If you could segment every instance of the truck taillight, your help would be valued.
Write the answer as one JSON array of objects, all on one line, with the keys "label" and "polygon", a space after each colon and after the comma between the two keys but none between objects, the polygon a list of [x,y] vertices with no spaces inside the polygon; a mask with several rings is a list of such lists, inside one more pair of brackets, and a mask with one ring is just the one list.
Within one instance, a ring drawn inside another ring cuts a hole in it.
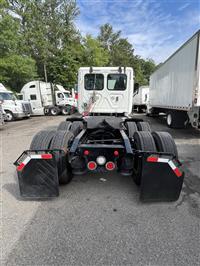
[{"label": "truck taillight", "polygon": [[105,168],[109,171],[111,171],[115,169],[115,164],[114,163],[110,161],[111,162],[107,162],[105,167],[107,167]]},{"label": "truck taillight", "polygon": [[97,166],[96,162],[92,161],[88,162],[87,166],[89,170],[93,171],[94,170],[95,170]]}]

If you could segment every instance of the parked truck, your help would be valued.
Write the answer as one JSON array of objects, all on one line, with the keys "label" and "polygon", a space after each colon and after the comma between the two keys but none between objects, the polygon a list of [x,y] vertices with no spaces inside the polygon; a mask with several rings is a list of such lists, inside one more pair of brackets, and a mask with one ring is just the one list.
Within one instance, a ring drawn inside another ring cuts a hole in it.
[{"label": "parked truck", "polygon": [[148,123],[130,116],[132,107],[134,80],[134,73],[132,68],[128,67],[85,67],[79,69],[78,76],[78,86],[79,90],[78,105],[78,110],[83,115],[68,117],[66,121],[61,122],[56,130],[43,130],[39,132],[34,136],[29,149],[22,153],[15,163],[17,170],[21,197],[34,198],[54,197],[59,195],[59,184],[66,184],[70,182],[74,175],[83,175],[89,172],[94,173],[101,172],[102,174],[116,171],[125,176],[131,176],[140,189],[140,199],[144,201],[173,201],[178,199],[181,189],[183,181],[184,173],[179,162],[177,149],[173,139],[169,133],[165,132],[152,131]]},{"label": "parked truck", "polygon": [[142,87],[138,87],[140,88],[134,92],[133,97],[133,110],[137,112],[138,113],[142,113],[140,112],[146,111],[149,99],[149,86],[140,86]]},{"label": "parked truck", "polygon": [[7,90],[4,86],[4,85],[0,83],[0,100],[2,103],[2,107],[4,110],[6,114],[6,120],[9,121],[10,121],[22,118],[29,118],[32,112],[31,106],[30,103],[22,100],[18,100],[12,91]]},{"label": "parked truck", "polygon": [[34,116],[35,115],[54,115],[52,116],[58,115],[60,112],[64,115],[68,114],[74,111],[77,107],[77,101],[70,94],[70,92],[64,89],[63,86],[44,82],[40,81],[31,81],[24,85],[21,91],[22,98],[30,102],[32,106]]},{"label": "parked truck", "polygon": [[5,112],[3,109],[2,105],[3,101],[0,100],[0,128],[4,126],[5,124],[6,113]]},{"label": "parked truck", "polygon": [[188,122],[195,128],[200,128],[200,40],[200,31],[199,31],[194,35],[163,63],[150,77],[150,87],[149,104],[147,114],[150,115],[157,115],[161,113],[165,113],[167,117],[166,121],[168,126],[174,128],[183,128]]}]

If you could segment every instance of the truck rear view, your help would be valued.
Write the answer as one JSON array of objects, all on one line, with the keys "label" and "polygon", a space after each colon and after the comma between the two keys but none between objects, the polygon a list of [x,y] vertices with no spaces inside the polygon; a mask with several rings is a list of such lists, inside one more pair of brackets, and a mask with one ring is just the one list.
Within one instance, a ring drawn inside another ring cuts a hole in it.
[{"label": "truck rear view", "polygon": [[[80,68],[79,73],[79,111],[82,111],[82,116],[78,117],[70,117],[65,121],[61,122],[58,126],[57,130],[44,130],[37,133],[31,142],[30,149],[23,152],[15,163],[17,170],[21,195],[22,197],[35,198],[54,197],[59,195],[58,184],[68,184],[72,179],[74,175],[84,175],[88,173],[108,173],[117,172],[125,176],[130,176],[140,188],[140,199],[144,201],[174,201],[178,199],[181,191],[184,175],[178,157],[177,149],[173,139],[169,133],[156,131],[152,132],[149,124],[139,119],[135,119],[125,114],[131,112],[132,102],[133,89],[134,77],[133,70],[129,68],[107,68],[101,67],[91,68]],[[118,100],[122,99],[126,104]]]},{"label": "truck rear view", "polygon": [[189,122],[195,128],[200,128],[200,40],[200,31],[199,31],[184,44],[171,56],[150,76],[150,90],[148,112],[151,115],[157,115],[164,112],[167,117],[166,122],[169,127],[178,128],[182,128]]}]

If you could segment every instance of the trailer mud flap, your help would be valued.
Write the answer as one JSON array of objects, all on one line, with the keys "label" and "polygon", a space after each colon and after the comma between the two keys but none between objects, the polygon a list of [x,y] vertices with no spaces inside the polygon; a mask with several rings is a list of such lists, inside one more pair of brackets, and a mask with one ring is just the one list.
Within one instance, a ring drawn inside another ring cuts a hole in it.
[{"label": "trailer mud flap", "polygon": [[170,201],[174,201],[178,200],[182,187],[184,176],[184,172],[180,168],[180,163],[176,160],[171,157],[162,156],[156,155],[149,155],[143,157],[143,165],[141,181],[140,200],[147,202],[154,202],[159,201],[163,202]]},{"label": "trailer mud flap", "polygon": [[24,151],[14,164],[17,166],[17,171],[20,191],[20,195],[24,198],[34,198],[34,199],[55,197],[59,196],[59,187],[58,176],[57,165],[54,156],[54,152],[40,151]]}]

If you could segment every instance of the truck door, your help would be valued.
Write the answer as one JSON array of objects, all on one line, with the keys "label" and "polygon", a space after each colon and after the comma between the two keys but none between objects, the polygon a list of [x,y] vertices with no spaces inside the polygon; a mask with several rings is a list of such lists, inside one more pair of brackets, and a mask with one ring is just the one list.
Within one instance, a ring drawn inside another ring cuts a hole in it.
[{"label": "truck door", "polygon": [[61,92],[56,92],[56,104],[59,106],[65,105],[66,104],[64,94]]},{"label": "truck door", "polygon": [[43,115],[44,113],[43,107],[42,104],[41,97],[40,93],[39,88],[36,87],[36,85],[30,85],[28,92],[28,97],[27,97],[31,104],[34,116],[35,115]]}]

